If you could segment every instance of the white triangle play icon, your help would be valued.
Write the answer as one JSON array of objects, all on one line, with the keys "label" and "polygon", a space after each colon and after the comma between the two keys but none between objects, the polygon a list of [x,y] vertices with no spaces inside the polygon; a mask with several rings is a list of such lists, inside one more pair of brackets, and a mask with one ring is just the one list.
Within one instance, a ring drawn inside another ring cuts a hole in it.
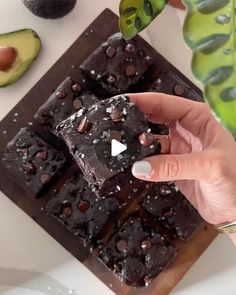
[{"label": "white triangle play icon", "polygon": [[127,148],[127,146],[114,139],[112,139],[111,144],[111,154],[113,157],[118,155],[125,151]]}]

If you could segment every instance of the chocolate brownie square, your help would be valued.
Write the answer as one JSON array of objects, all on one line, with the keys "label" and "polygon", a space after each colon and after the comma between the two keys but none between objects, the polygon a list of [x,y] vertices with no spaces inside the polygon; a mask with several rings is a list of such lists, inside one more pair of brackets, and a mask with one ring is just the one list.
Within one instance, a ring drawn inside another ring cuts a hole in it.
[{"label": "chocolate brownie square", "polygon": [[171,263],[176,253],[176,249],[168,242],[165,239],[161,234],[157,232],[148,225],[145,220],[133,215],[128,220],[116,234],[112,237],[107,246],[104,247],[99,257],[105,265],[117,275],[119,276],[121,280],[132,286],[147,286],[152,280],[155,277],[165,268]]},{"label": "chocolate brownie square", "polygon": [[55,134],[55,128],[58,124],[83,107],[88,107],[92,105],[98,101],[98,98],[92,93],[90,91],[84,90],[82,84],[73,81],[71,77],[67,77],[52,94],[48,99],[39,109],[35,115],[35,119],[46,129]]},{"label": "chocolate brownie square", "polygon": [[85,60],[81,66],[81,69],[85,75],[93,84],[96,82],[95,86],[96,90],[104,93],[104,89],[106,95],[113,95],[125,93],[133,88],[147,71],[153,62],[150,52],[142,46],[138,37],[128,41],[124,40],[119,32],[113,35]]},{"label": "chocolate brownie square", "polygon": [[179,96],[192,100],[199,101],[203,101],[203,100],[199,92],[198,92],[185,82],[182,77],[178,74],[176,72],[167,70],[163,70],[163,71],[159,73],[158,77],[156,79],[151,85],[148,90],[149,92],[153,92],[166,93],[166,94]]},{"label": "chocolate brownie square", "polygon": [[19,183],[21,185],[27,190],[31,192],[36,196],[46,184],[48,184],[53,177],[59,170],[64,164],[66,160],[62,152],[59,152],[53,148],[34,133],[27,128],[23,128],[8,144],[2,160],[4,165]]},{"label": "chocolate brownie square", "polygon": [[[137,106],[130,102],[128,97],[120,95],[112,98],[101,101],[94,105],[88,109],[83,109],[70,117],[59,125],[57,129],[67,145],[83,173],[85,178],[97,195],[104,196],[119,190],[126,185],[129,178],[131,166],[134,162],[143,158],[160,152],[160,145],[149,132],[148,123],[143,112]],[[114,139],[123,144],[128,148],[122,153],[115,156],[111,156],[111,143]]]},{"label": "chocolate brownie square", "polygon": [[151,187],[150,191],[147,194],[143,202],[143,207],[150,213],[162,224],[171,231],[174,236],[179,238],[183,240],[190,238],[193,233],[201,223],[202,219],[197,211],[178,189],[173,183],[158,183]]},{"label": "chocolate brownie square", "polygon": [[[170,95],[174,95],[183,97],[192,100],[199,101],[203,101],[203,100],[199,92],[198,92],[185,82],[181,76],[176,73],[177,72],[166,70],[161,71],[158,76],[148,89],[148,92],[152,92],[165,93]],[[150,121],[149,125],[152,133],[157,134],[165,135],[169,134],[169,131],[167,126],[163,124],[159,124],[151,123]]]},{"label": "chocolate brownie square", "polygon": [[56,196],[51,199],[47,205],[47,209],[55,218],[61,222],[74,234],[82,238],[85,242],[87,244],[91,242],[95,242],[95,240],[103,228],[105,224],[109,219],[119,208],[119,200],[115,197],[111,197],[104,199],[98,199],[94,193],[90,189],[85,181],[82,173],[79,171],[66,181]]}]

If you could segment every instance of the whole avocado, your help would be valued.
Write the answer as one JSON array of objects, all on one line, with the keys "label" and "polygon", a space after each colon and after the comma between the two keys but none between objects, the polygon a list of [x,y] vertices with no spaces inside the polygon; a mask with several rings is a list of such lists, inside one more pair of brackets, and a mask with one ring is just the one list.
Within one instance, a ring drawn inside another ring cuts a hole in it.
[{"label": "whole avocado", "polygon": [[76,3],[77,0],[22,0],[25,6],[34,14],[40,17],[48,19],[49,18],[53,19],[62,17],[69,13],[74,7]]}]

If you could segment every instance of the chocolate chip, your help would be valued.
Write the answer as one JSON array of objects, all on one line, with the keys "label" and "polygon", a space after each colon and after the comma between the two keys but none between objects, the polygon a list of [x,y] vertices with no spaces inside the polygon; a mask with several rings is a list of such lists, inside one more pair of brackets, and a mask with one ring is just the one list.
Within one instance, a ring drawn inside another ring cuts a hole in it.
[{"label": "chocolate chip", "polygon": [[169,186],[165,184],[161,185],[159,188],[159,192],[161,196],[166,196],[172,193],[172,192]]},{"label": "chocolate chip", "polygon": [[27,174],[32,175],[36,173],[36,166],[32,163],[28,162],[24,164],[23,165],[24,169]]},{"label": "chocolate chip", "polygon": [[110,118],[111,118],[113,122],[119,122],[121,121],[123,117],[123,113],[119,108],[115,107],[113,107],[111,112],[110,114]]},{"label": "chocolate chip", "polygon": [[88,120],[86,116],[80,121],[79,125],[78,123],[77,131],[80,133],[84,133],[88,132],[91,126],[91,124]]},{"label": "chocolate chip", "polygon": [[135,76],[136,74],[136,67],[132,64],[130,64],[126,66],[125,72],[127,77]]},{"label": "chocolate chip", "polygon": [[72,89],[73,91],[78,93],[81,92],[82,89],[80,84],[76,83],[72,85]]},{"label": "chocolate chip", "polygon": [[114,84],[116,81],[116,77],[112,75],[109,75],[107,79],[107,82],[110,84]]},{"label": "chocolate chip", "polygon": [[73,105],[76,110],[78,110],[83,106],[82,102],[79,98],[75,98],[73,102]]},{"label": "chocolate chip", "polygon": [[171,207],[166,207],[168,208],[164,208],[162,211],[162,214],[163,216],[169,218],[167,217],[172,217],[174,214],[175,213],[173,208]]},{"label": "chocolate chip", "polygon": [[113,139],[114,139],[120,142],[121,142],[122,138],[122,137],[121,133],[117,130],[112,130],[110,133],[110,138],[109,138],[111,142]]},{"label": "chocolate chip", "polygon": [[48,182],[50,179],[50,175],[46,173],[44,175],[43,173],[40,177],[40,182],[43,184],[49,183]]},{"label": "chocolate chip", "polygon": [[151,242],[148,240],[143,240],[141,244],[141,248],[145,251],[149,250],[151,247]]},{"label": "chocolate chip", "polygon": [[69,218],[72,214],[72,210],[71,206],[67,205],[69,206],[64,207],[62,211],[62,214],[64,218]]},{"label": "chocolate chip", "polygon": [[48,156],[48,152],[46,151],[41,151],[37,153],[36,156],[36,157],[41,159],[42,160],[47,160]]},{"label": "chocolate chip", "polygon": [[20,156],[25,157],[28,155],[28,149],[27,148],[23,148],[21,149],[20,149],[18,153],[19,153]]},{"label": "chocolate chip", "polygon": [[81,201],[78,206],[78,207],[81,213],[82,212],[83,213],[87,211],[90,207],[90,205],[88,201]]},{"label": "chocolate chip", "polygon": [[109,46],[106,50],[106,55],[110,58],[112,58],[116,53],[116,49],[113,47]]},{"label": "chocolate chip", "polygon": [[55,94],[58,99],[64,99],[66,97],[66,93],[64,91],[60,90],[55,93],[57,94]]},{"label": "chocolate chip", "polygon": [[132,44],[127,44],[125,48],[125,51],[129,53],[133,53],[135,50],[135,46]]},{"label": "chocolate chip", "polygon": [[145,133],[142,133],[139,137],[139,141],[142,145],[147,146],[151,145],[155,140],[154,136],[152,134],[144,132]]},{"label": "chocolate chip", "polygon": [[180,96],[184,94],[185,90],[185,89],[182,85],[178,84],[174,86],[173,90],[174,94]]},{"label": "chocolate chip", "polygon": [[120,240],[116,243],[116,247],[118,251],[122,252],[126,252],[128,250],[128,246],[127,242],[121,239],[122,240]]}]

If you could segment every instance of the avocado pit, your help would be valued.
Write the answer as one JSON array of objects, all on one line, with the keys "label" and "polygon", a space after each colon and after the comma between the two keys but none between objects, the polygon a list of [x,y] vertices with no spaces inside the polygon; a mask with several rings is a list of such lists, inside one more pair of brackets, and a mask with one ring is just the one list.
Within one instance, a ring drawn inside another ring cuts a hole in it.
[{"label": "avocado pit", "polygon": [[14,47],[6,46],[0,46],[0,71],[8,71],[11,67],[15,61],[17,56],[17,51]]}]

